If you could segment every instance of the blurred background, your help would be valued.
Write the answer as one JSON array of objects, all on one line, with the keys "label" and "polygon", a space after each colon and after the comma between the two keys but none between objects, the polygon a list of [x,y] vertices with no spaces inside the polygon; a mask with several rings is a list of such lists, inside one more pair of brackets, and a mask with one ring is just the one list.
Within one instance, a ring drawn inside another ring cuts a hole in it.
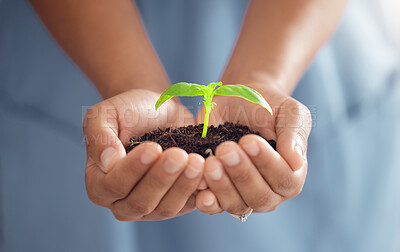
[{"label": "blurred background", "polygon": [[[350,1],[338,29],[331,39],[319,52],[298,85],[293,96],[309,107],[313,117],[313,128],[309,143],[309,173],[303,192],[271,213],[252,215],[246,224],[239,223],[227,214],[208,216],[196,211],[182,217],[160,222],[123,223],[116,221],[109,210],[94,205],[88,200],[84,186],[85,148],[81,126],[85,108],[102,101],[95,88],[56,43],[38,18],[27,0],[0,0],[0,251],[284,251],[400,251],[400,17],[400,1],[356,0]],[[243,0],[170,0],[138,0],[137,4],[152,42],[168,73],[172,83],[184,80],[202,83],[218,80],[234,46],[248,2]]]}]

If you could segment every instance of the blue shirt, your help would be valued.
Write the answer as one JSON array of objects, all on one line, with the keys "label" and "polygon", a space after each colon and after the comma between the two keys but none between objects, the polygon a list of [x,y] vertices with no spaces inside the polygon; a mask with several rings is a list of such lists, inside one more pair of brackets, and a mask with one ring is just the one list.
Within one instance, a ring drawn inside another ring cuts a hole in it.
[{"label": "blue shirt", "polygon": [[[64,53],[46,30],[27,1],[3,0],[0,4],[0,250],[9,252],[20,251],[200,251],[317,251],[400,251],[400,171],[399,167],[400,133],[400,95],[399,58],[391,44],[386,41],[379,26],[364,1],[356,0],[351,2],[335,35],[320,51],[298,85],[294,96],[310,108],[313,118],[313,128],[309,143],[309,172],[303,192],[297,197],[282,204],[276,212],[252,215],[244,225],[227,214],[210,216],[196,212],[166,221],[126,223],[117,222],[108,210],[94,205],[87,199],[84,183],[85,149],[81,125],[85,109],[101,100],[96,90]],[[137,2],[150,37],[173,83],[184,80],[202,83],[218,80],[233,48],[248,1],[214,0],[170,0],[147,0]],[[184,103],[196,111],[197,107],[183,98]]]}]

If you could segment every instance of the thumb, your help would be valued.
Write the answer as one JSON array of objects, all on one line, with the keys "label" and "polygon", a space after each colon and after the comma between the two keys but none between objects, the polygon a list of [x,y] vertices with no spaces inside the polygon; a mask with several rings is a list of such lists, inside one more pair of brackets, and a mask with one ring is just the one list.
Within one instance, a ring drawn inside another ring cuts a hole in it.
[{"label": "thumb", "polygon": [[114,106],[109,106],[106,104],[99,103],[89,109],[86,113],[83,123],[83,129],[85,137],[88,160],[90,157],[101,169],[104,173],[108,173],[117,162],[119,160],[126,156],[126,152],[124,147],[118,136],[118,127],[117,112]]},{"label": "thumb", "polygon": [[307,142],[311,130],[312,122],[310,112],[306,106],[292,98],[288,98],[280,107],[277,115],[276,116],[276,122],[275,126],[277,135],[277,151],[286,161],[292,169],[294,171],[301,169],[305,165],[307,164]]}]

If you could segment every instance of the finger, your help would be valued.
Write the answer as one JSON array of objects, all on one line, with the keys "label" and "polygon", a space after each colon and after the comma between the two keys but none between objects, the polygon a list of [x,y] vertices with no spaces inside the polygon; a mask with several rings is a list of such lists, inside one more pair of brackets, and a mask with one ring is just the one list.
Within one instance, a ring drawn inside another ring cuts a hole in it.
[{"label": "finger", "polygon": [[171,188],[162,199],[158,206],[156,208],[148,217],[156,219],[168,219],[176,216],[180,210],[184,207],[190,197],[196,190],[196,188],[201,180],[205,161],[203,157],[198,154],[191,153],[189,156],[189,160],[187,165],[184,170]]},{"label": "finger", "polygon": [[[126,157],[120,160],[108,174],[103,173],[94,162],[89,160],[86,170],[85,182],[89,198],[96,204],[103,206],[108,206],[117,200],[125,198],[130,193],[132,189],[162,154],[162,149],[159,144],[152,142],[144,142],[129,152]],[[93,165],[88,165],[91,161]]]},{"label": "finger", "polygon": [[196,206],[198,210],[204,213],[213,215],[214,214],[223,212],[223,209],[221,208],[215,195],[210,189],[206,189],[199,192],[196,197]]},{"label": "finger", "polygon": [[258,212],[265,212],[270,211],[278,204],[282,201],[281,197],[273,192],[270,187],[254,165],[247,155],[237,143],[233,142],[225,142],[216,148],[216,157],[224,164],[224,169],[229,176],[231,180],[243,199],[247,206]]},{"label": "finger", "polygon": [[290,98],[281,104],[280,108],[276,117],[276,122],[275,126],[277,135],[277,151],[287,162],[293,170],[298,170],[302,168],[306,162],[307,141],[311,130],[312,122],[310,112],[307,107],[306,107],[294,99]]},{"label": "finger", "polygon": [[126,156],[126,152],[123,145],[118,137],[118,129],[117,112],[113,105],[105,101],[92,107],[87,111],[83,123],[83,128],[87,149],[87,154],[101,169],[105,173],[109,172],[119,160]]},{"label": "finger", "polygon": [[179,176],[183,169],[187,165],[188,159],[188,155],[184,150],[177,148],[172,148],[165,150],[161,157],[147,173],[131,192],[127,198],[115,202],[111,207],[112,210],[117,212],[121,215],[137,218],[138,217],[142,217],[151,213],[157,206],[161,200],[174,183]]},{"label": "finger", "polygon": [[221,208],[229,213],[234,214],[243,214],[247,212],[249,208],[245,203],[237,190],[230,179],[225,172],[223,166],[219,160],[215,157],[210,157],[206,159],[205,168],[205,177],[208,185],[217,198]]},{"label": "finger", "polygon": [[293,197],[300,193],[302,189],[306,175],[307,169],[306,163],[302,168],[294,172],[279,153],[275,151],[265,139],[256,135],[246,135],[240,139],[239,144],[246,153],[260,173],[267,182],[273,191],[286,199]]}]

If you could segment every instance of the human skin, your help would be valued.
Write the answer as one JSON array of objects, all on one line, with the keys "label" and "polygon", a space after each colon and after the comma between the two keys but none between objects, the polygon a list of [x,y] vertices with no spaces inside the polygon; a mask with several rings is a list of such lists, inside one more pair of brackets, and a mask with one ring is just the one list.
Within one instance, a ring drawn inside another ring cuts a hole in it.
[{"label": "human skin", "polygon": [[[298,80],[317,51],[327,40],[337,24],[346,1],[315,0],[279,1],[252,0],[249,7],[239,39],[222,79],[224,83],[248,85],[259,91],[275,109],[274,117],[258,109],[253,105],[233,98],[215,97],[217,105],[211,117],[214,122],[237,119],[255,129],[259,129],[263,137],[277,140],[277,152],[271,149],[262,138],[252,135],[243,137],[238,144],[229,142],[218,146],[215,157],[206,159],[194,154],[189,154],[178,148],[162,151],[160,146],[154,143],[143,144],[126,154],[123,147],[128,145],[129,137],[160,127],[184,125],[195,121],[178,100],[171,100],[159,114],[150,113],[158,96],[169,85],[169,81],[147,37],[137,11],[131,0],[112,1],[108,0],[71,0],[67,1],[31,0],[32,5],[57,41],[95,85],[105,100],[91,108],[85,116],[83,127],[87,143],[86,185],[89,198],[96,204],[109,208],[117,219],[126,221],[167,219],[192,211],[196,207],[203,212],[211,214],[223,211],[240,215],[252,207],[257,212],[273,211],[280,203],[298,194],[303,186],[307,168],[307,140],[310,130],[310,117],[308,108],[289,96]],[[193,194],[200,182],[203,172],[209,188],[198,193],[195,202]],[[237,116],[234,112],[240,110],[256,114],[250,120],[242,115]],[[131,118],[147,118],[137,122]],[[230,113],[224,111],[228,106]],[[197,122],[203,120],[199,115]]]}]

